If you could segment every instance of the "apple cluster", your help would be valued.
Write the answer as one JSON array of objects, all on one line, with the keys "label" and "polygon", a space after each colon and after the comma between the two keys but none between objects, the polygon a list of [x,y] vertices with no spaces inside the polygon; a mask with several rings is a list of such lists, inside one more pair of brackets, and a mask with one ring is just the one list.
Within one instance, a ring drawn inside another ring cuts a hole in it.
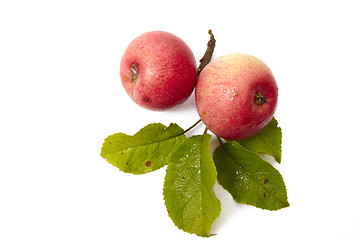
[{"label": "apple cluster", "polygon": [[123,87],[131,99],[141,107],[155,111],[163,111],[185,102],[195,89],[195,98],[197,111],[202,121],[207,127],[212,132],[217,136],[225,139],[236,140],[247,138],[257,133],[265,127],[272,119],[276,110],[278,95],[278,88],[274,77],[268,66],[261,60],[251,55],[240,53],[234,53],[222,56],[213,60],[203,68],[199,75],[194,54],[187,44],[181,39],[173,34],[162,31],[151,31],[143,34],[134,39],[127,47],[122,57],[120,65],[120,75]]}]

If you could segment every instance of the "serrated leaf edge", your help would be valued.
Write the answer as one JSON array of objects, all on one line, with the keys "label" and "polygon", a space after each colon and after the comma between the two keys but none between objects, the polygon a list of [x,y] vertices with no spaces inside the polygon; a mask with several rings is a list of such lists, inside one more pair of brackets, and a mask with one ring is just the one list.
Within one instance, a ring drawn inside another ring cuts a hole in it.
[{"label": "serrated leaf edge", "polygon": [[180,128],[182,129],[183,133],[178,134],[178,135],[161,140],[157,140],[150,143],[142,144],[121,149],[117,150],[120,151],[127,150],[134,147],[139,147],[149,145],[160,142],[165,141],[170,139],[180,137],[178,136],[184,135],[184,131],[181,127],[176,124],[172,123],[170,123],[168,127],[167,127],[163,124],[159,123],[152,123],[143,127],[137,132],[133,135],[129,135],[121,132],[112,134],[105,138],[102,146],[100,156],[105,159],[106,159],[106,155],[109,155],[107,154],[102,154],[103,150],[104,147],[107,140],[108,139],[113,136],[115,135],[122,134],[128,137],[134,137],[137,135],[146,128],[152,126],[150,125],[155,125],[159,124],[163,126],[164,128],[170,128],[171,125],[176,125]]},{"label": "serrated leaf edge", "polygon": [[[272,155],[274,154],[269,154],[263,151],[257,151],[251,150],[245,147],[241,142],[241,140],[237,141],[236,142],[240,144],[243,147],[249,151],[259,154],[260,153],[265,154],[274,158],[277,163],[281,164],[282,156],[282,128],[278,126],[278,122],[274,116],[269,123],[270,124],[273,119],[275,123],[275,127],[279,129],[280,131],[280,153],[278,157],[274,156]],[[272,149],[272,145],[267,141],[266,142],[263,138],[259,138],[260,140]],[[260,132],[254,135],[255,136],[260,133],[262,132],[260,130]],[[234,140],[228,140],[224,139],[228,142]],[[249,138],[251,138],[250,136]]]},{"label": "serrated leaf edge", "polygon": [[[107,156],[110,154],[103,154],[103,149],[105,146],[106,141],[111,137],[115,135],[121,134],[126,136],[127,137],[134,137],[146,128],[150,127],[153,125],[161,125],[161,127],[164,127],[164,130],[171,127],[172,125],[176,125],[178,127],[182,130],[182,133],[180,133],[172,137],[160,140],[157,140],[150,143],[140,144],[141,145],[132,146],[125,148],[118,149],[117,152],[129,150],[129,149],[134,148],[136,149],[143,146],[148,146],[172,139],[178,138],[178,137],[182,136],[186,137],[184,134],[184,130],[179,126],[175,123],[170,123],[168,127],[165,125],[161,123],[151,123],[138,130],[134,135],[130,135],[123,133],[117,133],[110,135],[104,139],[104,141],[101,149],[100,156],[104,159],[110,164],[115,167],[118,168],[119,171],[127,173],[130,173],[134,175],[141,175],[150,172],[155,171],[161,168],[162,168],[168,164],[168,160],[171,155],[177,148],[175,148],[165,157],[166,161],[163,162],[165,163],[158,168],[154,170],[150,170],[143,173],[135,173],[130,171],[126,171],[122,170],[112,162],[108,161]],[[142,162],[142,163],[146,163],[146,159]],[[157,148],[156,149],[160,146],[159,145],[155,147]],[[114,153],[109,153],[112,154]]]},{"label": "serrated leaf edge", "polygon": [[[286,193],[286,202],[283,201],[276,198],[278,201],[284,204],[284,206],[279,208],[273,209],[268,209],[257,206],[256,205],[247,203],[241,202],[234,198],[234,196],[229,192],[230,194],[236,202],[247,205],[255,207],[261,209],[271,211],[276,211],[290,206],[289,202],[288,201],[287,189],[283,178],[281,174],[273,165],[266,161],[256,152],[249,150],[244,147],[239,143],[236,141],[227,141],[227,143],[232,143],[237,144],[246,151],[250,152],[256,155],[266,163],[264,164],[267,164],[273,167],[276,172],[280,175],[282,180],[283,180]],[[223,148],[224,152],[235,161],[237,162],[236,159],[232,158],[231,155],[227,152],[225,148]],[[220,185],[227,191],[228,191],[223,185],[219,182]],[[222,147],[222,145],[221,145],[217,147]]]},{"label": "serrated leaf edge", "polygon": [[[211,193],[215,199],[217,199],[220,208],[218,216],[214,216],[214,218],[211,224],[211,227],[213,224],[220,215],[222,209],[221,208],[221,202],[216,196],[214,192],[214,187],[216,182],[217,176],[216,166],[215,165],[213,161],[212,163],[215,170],[215,180],[213,184],[212,185],[212,189]],[[176,223],[175,223],[170,215],[170,211],[165,204],[168,214],[169,217],[177,228],[182,231],[192,234],[195,234],[194,232],[188,232],[183,229]],[[202,137],[201,145],[201,149],[203,149],[203,145],[204,141],[203,140],[205,135],[209,135],[212,136],[209,134],[203,134]],[[202,236],[197,234],[195,235],[202,237],[209,237],[217,235],[215,234],[209,233],[209,235],[207,236]],[[166,200],[165,201],[164,189],[163,192],[163,198],[164,204]],[[201,194],[201,196],[201,203],[204,200],[202,200],[203,198]],[[209,149],[209,152],[211,159],[212,157],[210,151]],[[164,183],[163,190],[165,187],[165,180]],[[177,147],[179,148],[181,144]],[[199,179],[202,181],[202,178]],[[197,135],[194,135],[191,137],[195,136]],[[204,205],[203,203],[202,205]],[[167,170],[166,171],[167,173]],[[166,178],[166,175],[165,176]]]}]

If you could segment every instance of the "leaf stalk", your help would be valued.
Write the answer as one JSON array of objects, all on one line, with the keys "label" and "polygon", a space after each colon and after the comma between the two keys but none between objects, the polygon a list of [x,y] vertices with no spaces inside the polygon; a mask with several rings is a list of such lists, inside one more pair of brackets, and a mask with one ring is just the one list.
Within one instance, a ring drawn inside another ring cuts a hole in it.
[{"label": "leaf stalk", "polygon": [[191,130],[193,128],[202,121],[201,120],[200,118],[198,121],[184,131],[182,134],[184,134]]}]

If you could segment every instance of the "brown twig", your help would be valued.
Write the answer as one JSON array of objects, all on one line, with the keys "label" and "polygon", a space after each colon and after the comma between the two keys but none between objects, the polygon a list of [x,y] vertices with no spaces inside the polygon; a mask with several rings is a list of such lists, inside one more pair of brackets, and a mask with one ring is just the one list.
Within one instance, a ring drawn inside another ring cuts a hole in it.
[{"label": "brown twig", "polygon": [[208,32],[210,35],[210,39],[207,44],[207,48],[205,53],[201,60],[200,59],[200,64],[197,70],[199,76],[200,73],[207,64],[211,61],[212,57],[215,47],[215,45],[216,41],[212,32],[212,30],[209,30]]}]

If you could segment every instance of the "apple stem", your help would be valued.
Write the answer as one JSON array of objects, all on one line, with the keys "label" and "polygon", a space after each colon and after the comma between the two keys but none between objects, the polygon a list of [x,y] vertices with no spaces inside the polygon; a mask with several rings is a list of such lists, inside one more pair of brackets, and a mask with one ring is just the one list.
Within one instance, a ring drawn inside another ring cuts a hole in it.
[{"label": "apple stem", "polygon": [[207,44],[207,48],[205,53],[201,60],[200,59],[200,64],[197,70],[198,75],[199,75],[203,68],[211,61],[212,57],[215,47],[216,40],[215,39],[211,29],[207,32],[210,34],[210,39]]},{"label": "apple stem", "polygon": [[259,105],[264,104],[262,103],[267,103],[266,96],[265,97],[262,93],[258,92],[256,95],[255,100],[256,104]]}]

